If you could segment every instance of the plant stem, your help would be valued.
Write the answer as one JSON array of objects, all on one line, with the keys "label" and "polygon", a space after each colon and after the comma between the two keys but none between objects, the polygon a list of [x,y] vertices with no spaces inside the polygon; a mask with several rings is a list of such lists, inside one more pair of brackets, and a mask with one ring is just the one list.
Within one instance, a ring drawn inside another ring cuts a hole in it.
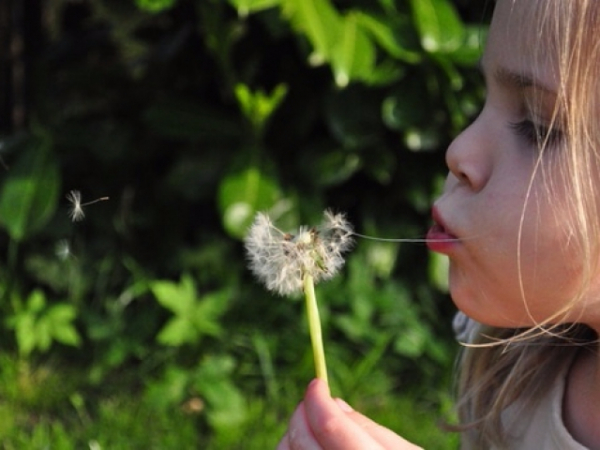
[{"label": "plant stem", "polygon": [[315,366],[316,376],[327,383],[328,381],[323,343],[321,327],[317,302],[315,294],[313,277],[306,272],[303,277],[303,281],[306,303],[309,328],[313,352]]}]

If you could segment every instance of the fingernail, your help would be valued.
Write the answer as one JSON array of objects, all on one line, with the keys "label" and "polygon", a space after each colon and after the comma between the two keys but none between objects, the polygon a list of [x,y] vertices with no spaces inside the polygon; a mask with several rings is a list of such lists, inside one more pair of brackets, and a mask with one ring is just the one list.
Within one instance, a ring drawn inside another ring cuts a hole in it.
[{"label": "fingernail", "polygon": [[336,403],[337,403],[341,410],[342,410],[345,412],[349,412],[353,411],[353,408],[347,403],[343,400],[339,398],[335,398]]}]

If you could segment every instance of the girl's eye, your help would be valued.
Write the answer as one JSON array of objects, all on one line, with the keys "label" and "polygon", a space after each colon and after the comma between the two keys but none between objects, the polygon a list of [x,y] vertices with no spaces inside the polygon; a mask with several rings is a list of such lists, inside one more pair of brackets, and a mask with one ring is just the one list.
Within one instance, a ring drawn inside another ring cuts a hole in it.
[{"label": "girl's eye", "polygon": [[544,126],[535,124],[534,122],[526,118],[525,120],[517,122],[511,122],[510,127],[515,131],[517,135],[525,138],[528,144],[538,146],[544,145],[553,146],[559,144],[563,139],[563,132],[559,129],[555,127],[549,128]]}]

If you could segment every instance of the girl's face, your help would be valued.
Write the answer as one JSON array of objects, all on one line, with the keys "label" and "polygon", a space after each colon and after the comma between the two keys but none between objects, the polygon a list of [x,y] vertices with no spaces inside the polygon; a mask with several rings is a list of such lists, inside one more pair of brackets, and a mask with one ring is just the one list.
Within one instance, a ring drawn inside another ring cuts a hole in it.
[{"label": "girl's face", "polygon": [[[553,117],[559,81],[556,77],[557,67],[547,52],[540,52],[540,43],[535,34],[535,25],[528,32],[516,19],[530,1],[522,2],[499,0],[496,6],[486,49],[482,61],[482,70],[487,86],[486,102],[480,115],[449,147],[446,158],[450,170],[443,195],[434,206],[435,224],[429,236],[457,238],[454,242],[431,243],[431,249],[448,255],[450,260],[449,285],[453,300],[469,317],[488,325],[502,327],[526,327],[541,323],[563,309],[581,290],[582,255],[573,241],[569,226],[572,211],[562,175],[557,169],[557,155],[564,150],[559,113],[553,131],[547,132]],[[600,324],[600,306],[594,306],[592,299],[600,292],[598,280],[593,279],[586,296],[561,322],[574,321],[585,322],[592,326]],[[547,139],[547,145],[541,157],[538,143],[539,135]]]}]

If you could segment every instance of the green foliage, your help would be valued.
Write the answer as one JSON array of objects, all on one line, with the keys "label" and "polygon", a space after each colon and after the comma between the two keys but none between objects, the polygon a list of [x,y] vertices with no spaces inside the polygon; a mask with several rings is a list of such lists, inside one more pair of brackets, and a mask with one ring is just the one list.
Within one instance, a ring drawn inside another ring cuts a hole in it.
[{"label": "green foliage", "polygon": [[462,47],[465,42],[465,32],[463,24],[454,7],[448,0],[411,0],[415,24],[419,32],[422,46],[427,52],[434,53],[450,54]]},{"label": "green foliage", "polygon": [[235,94],[242,112],[247,120],[252,126],[252,128],[257,137],[261,137],[268,120],[283,100],[287,91],[286,85],[281,84],[276,87],[269,96],[262,91],[252,92],[245,84],[238,84],[235,88]]},{"label": "green foliage", "polygon": [[157,340],[162,344],[176,346],[199,343],[203,336],[219,336],[222,332],[219,320],[227,306],[227,301],[231,293],[226,289],[208,294],[198,299],[194,282],[188,275],[183,275],[179,284],[166,281],[156,281],[151,283],[150,287],[158,302],[173,313],[174,317],[167,322],[157,335]]},{"label": "green foliage", "polygon": [[[430,224],[430,204],[440,192],[446,172],[443,153],[449,142],[475,115],[482,101],[482,86],[476,66],[485,34],[483,2],[472,0],[152,0],[85,0],[77,2],[50,0],[44,3],[44,39],[33,42],[39,50],[25,77],[32,98],[24,113],[29,124],[0,136],[0,345],[5,359],[0,363],[0,448],[161,448],[252,449],[274,448],[314,371],[302,302],[272,296],[254,281],[247,269],[242,239],[257,210],[268,212],[284,232],[319,220],[325,207],[345,212],[358,232],[385,238],[421,238]],[[454,310],[446,294],[446,262],[419,245],[358,240],[342,274],[317,288],[332,390],[358,409],[427,448],[455,448],[456,439],[435,428],[440,419],[452,419],[448,392],[455,348],[449,324]],[[86,206],[84,222],[70,222],[65,194],[75,188],[87,200],[107,196],[111,200]]]},{"label": "green foliage", "polygon": [[38,136],[34,135],[25,142],[23,146],[19,146],[20,155],[2,182],[0,193],[0,223],[6,230],[11,238],[19,242],[29,237],[47,224],[56,209],[60,187],[60,176],[58,164],[52,151],[51,139],[48,135]]},{"label": "green foliage", "polygon": [[286,199],[282,198],[282,192],[276,181],[265,173],[255,166],[250,166],[241,172],[228,174],[222,181],[219,187],[219,202],[222,213],[223,226],[231,235],[239,239],[243,238],[254,217],[257,212],[270,209],[277,209],[279,204],[286,208]]},{"label": "green foliage", "polygon": [[43,292],[35,289],[29,296],[21,309],[16,311],[14,315],[7,318],[8,327],[14,329],[17,343],[20,354],[26,357],[33,351],[37,349],[41,352],[47,352],[54,341],[71,346],[79,346],[82,341],[73,323],[78,313],[72,305],[58,302],[48,307],[46,298]]}]

